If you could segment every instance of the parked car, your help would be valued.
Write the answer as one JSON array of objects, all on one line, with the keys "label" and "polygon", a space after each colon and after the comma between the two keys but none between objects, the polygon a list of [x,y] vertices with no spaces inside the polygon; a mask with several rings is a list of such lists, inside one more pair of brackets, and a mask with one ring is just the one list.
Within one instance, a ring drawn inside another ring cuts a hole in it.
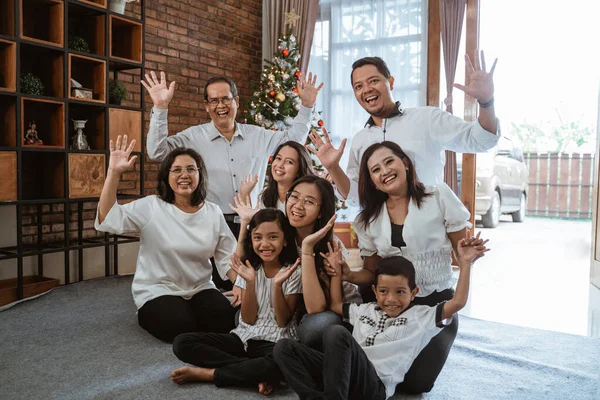
[{"label": "parked car", "polygon": [[[508,138],[502,136],[497,146],[489,151],[477,154],[476,163],[476,191],[475,214],[481,216],[483,226],[487,228],[493,228],[497,226],[502,214],[511,214],[513,222],[524,222],[527,204],[529,172],[523,158],[523,151]],[[462,157],[458,156],[457,160],[460,177]]]}]

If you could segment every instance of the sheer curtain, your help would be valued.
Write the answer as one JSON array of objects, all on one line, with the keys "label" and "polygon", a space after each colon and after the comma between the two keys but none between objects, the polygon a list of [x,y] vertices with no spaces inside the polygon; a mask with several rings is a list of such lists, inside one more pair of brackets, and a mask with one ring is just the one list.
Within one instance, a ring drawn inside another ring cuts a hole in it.
[{"label": "sheer curtain", "polygon": [[[309,70],[319,75],[319,81],[324,81],[325,85],[319,96],[316,109],[322,111],[322,116],[336,146],[344,138],[349,138],[349,144],[340,165],[346,168],[351,137],[363,127],[369,115],[360,107],[353,94],[350,79],[352,63],[358,59],[367,56],[379,56],[385,60],[395,80],[393,95],[395,100],[400,102],[406,107],[426,106],[427,61],[426,57],[427,41],[427,0],[321,0],[311,52]],[[347,210],[350,219],[356,210]]]}]

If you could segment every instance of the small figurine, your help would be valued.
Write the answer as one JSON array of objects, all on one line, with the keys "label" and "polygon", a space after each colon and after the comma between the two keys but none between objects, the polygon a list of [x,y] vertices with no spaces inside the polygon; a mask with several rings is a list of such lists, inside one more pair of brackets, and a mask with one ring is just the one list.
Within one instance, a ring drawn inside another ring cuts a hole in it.
[{"label": "small figurine", "polygon": [[42,140],[38,138],[38,133],[36,129],[36,125],[35,120],[34,120],[29,123],[29,128],[27,131],[25,138],[25,144],[28,145],[42,145],[44,144]]},{"label": "small figurine", "polygon": [[85,150],[90,150],[90,148],[85,134],[84,134],[82,129],[85,127],[87,120],[72,120],[74,124],[74,127],[77,131],[73,138],[73,142],[71,146],[72,149]]}]

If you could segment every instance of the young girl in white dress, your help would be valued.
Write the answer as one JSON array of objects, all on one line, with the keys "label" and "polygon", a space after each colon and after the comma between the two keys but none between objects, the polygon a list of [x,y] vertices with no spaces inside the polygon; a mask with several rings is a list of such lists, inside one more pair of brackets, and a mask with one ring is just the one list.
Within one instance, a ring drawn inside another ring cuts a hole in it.
[{"label": "young girl in white dress", "polygon": [[272,349],[280,338],[296,338],[294,313],[302,291],[301,271],[298,267],[300,262],[294,242],[294,231],[281,211],[271,208],[258,211],[251,219],[244,242],[245,252],[248,256],[244,263],[234,255],[231,266],[239,274],[235,285],[242,289],[241,318],[238,326],[228,334],[206,333],[189,333],[176,336],[173,345],[174,352],[179,359],[196,367],[185,366],[172,372],[172,380],[179,384],[193,381],[214,382],[217,387],[258,385],[259,393],[269,394],[275,384],[284,378],[272,356]]}]

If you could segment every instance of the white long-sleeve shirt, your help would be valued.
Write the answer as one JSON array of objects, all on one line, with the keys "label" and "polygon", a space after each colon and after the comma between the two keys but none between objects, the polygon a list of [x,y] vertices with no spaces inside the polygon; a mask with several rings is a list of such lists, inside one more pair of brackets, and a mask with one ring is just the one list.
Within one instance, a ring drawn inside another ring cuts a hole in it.
[{"label": "white long-sleeve shirt", "polygon": [[414,164],[419,180],[425,184],[432,185],[443,182],[443,174],[445,163],[445,155],[444,150],[466,153],[474,153],[487,151],[496,145],[500,136],[499,129],[496,134],[489,132],[482,128],[478,121],[467,122],[447,112],[435,107],[404,108],[402,114],[385,119],[382,127],[371,125],[367,126],[353,136],[346,172],[350,180],[350,190],[348,196],[348,204],[355,206],[359,205],[358,189],[359,168],[363,153],[371,145],[385,140],[394,142],[400,146]]},{"label": "white long-sleeve shirt", "polygon": [[140,232],[140,246],[132,288],[134,302],[139,310],[147,301],[165,295],[178,296],[189,299],[202,290],[215,288],[212,279],[212,266],[209,259],[213,256],[220,275],[224,280],[229,269],[230,256],[235,252],[236,241],[225,221],[220,209],[213,203],[206,201],[200,210],[194,213],[187,213],[155,196],[148,196],[124,205],[114,204],[104,221],[100,224],[96,216],[95,228],[100,231],[118,234],[135,231]]},{"label": "white long-sleeve shirt", "polygon": [[392,232],[391,221],[385,203],[382,207],[381,212],[376,219],[365,227],[357,218],[354,222],[354,229],[358,239],[361,256],[369,256],[376,254],[384,258],[395,256],[402,256],[411,261],[415,267],[416,275],[416,283],[420,290],[417,296],[422,297],[429,295],[435,291],[439,292],[452,287],[454,283],[451,264],[452,244],[446,233],[459,231],[466,227],[472,227],[469,221],[470,213],[452,191],[444,182],[434,186],[427,186],[426,190],[433,195],[424,198],[420,209],[413,200],[409,203],[407,215],[405,219],[402,235],[406,246],[399,248],[392,246]]},{"label": "white long-sleeve shirt", "polygon": [[282,131],[274,131],[252,125],[236,123],[236,130],[230,142],[218,131],[213,122],[191,127],[173,136],[168,136],[167,110],[154,108],[152,111],[146,145],[149,157],[153,160],[162,161],[170,151],[179,147],[192,148],[201,155],[207,168],[208,184],[207,200],[217,204],[225,215],[233,213],[229,205],[239,190],[241,181],[249,174],[258,175],[258,182],[251,195],[252,203],[256,204],[257,196],[262,190],[267,169],[268,159],[279,145],[290,140],[304,144],[310,128],[311,109],[300,105],[300,109],[290,129]]}]

